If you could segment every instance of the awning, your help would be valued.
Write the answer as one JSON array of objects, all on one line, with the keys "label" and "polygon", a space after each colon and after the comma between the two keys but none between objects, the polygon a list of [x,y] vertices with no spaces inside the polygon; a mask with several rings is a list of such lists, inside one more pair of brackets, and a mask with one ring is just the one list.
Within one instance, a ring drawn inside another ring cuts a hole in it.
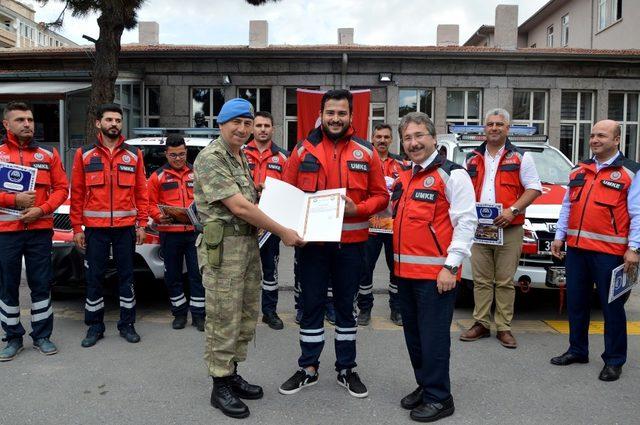
[{"label": "awning", "polygon": [[0,96],[5,97],[10,96],[14,97],[21,96],[27,96],[31,99],[38,98],[62,98],[66,95],[75,92],[88,89],[92,86],[87,82],[42,81],[29,81],[27,82],[12,82],[0,83]]}]

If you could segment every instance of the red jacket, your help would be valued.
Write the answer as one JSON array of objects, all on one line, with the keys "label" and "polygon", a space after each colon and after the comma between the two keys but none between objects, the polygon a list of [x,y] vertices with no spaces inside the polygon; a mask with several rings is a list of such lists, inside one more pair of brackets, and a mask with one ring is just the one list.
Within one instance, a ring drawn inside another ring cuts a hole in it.
[{"label": "red jacket", "polygon": [[[30,224],[26,224],[17,217],[9,214],[0,213],[0,232],[5,232],[36,229],[53,229],[53,212],[68,198],[68,180],[57,150],[54,148],[36,143],[33,139],[27,145],[21,145],[11,132],[7,132],[7,137],[0,141],[0,162],[4,162],[38,168],[35,188],[36,196],[34,206],[43,210],[43,216]],[[15,208],[16,193],[0,191],[0,207],[9,208]]]},{"label": "red jacket", "polygon": [[353,200],[357,207],[357,215],[353,217],[344,217],[341,242],[346,243],[362,242],[367,240],[370,216],[386,208],[389,200],[389,196],[384,179],[381,162],[377,153],[370,143],[354,136],[352,128],[344,138],[334,142],[326,137],[321,129],[317,128],[303,141],[298,143],[287,162],[282,180],[306,192],[347,187],[346,195]]},{"label": "red jacket", "polygon": [[394,186],[392,197],[394,216],[393,241],[394,253],[394,275],[402,278],[415,279],[436,280],[448,255],[447,251],[452,240],[454,230],[449,215],[449,203],[445,194],[446,184],[451,171],[462,167],[438,155],[427,168],[414,175],[411,169],[402,172]]},{"label": "red jacket", "polygon": [[89,227],[122,227],[138,225],[145,226],[148,219],[148,197],[142,151],[125,143],[122,135],[112,153],[103,145],[101,133],[94,144],[79,148],[76,152],[73,164],[71,190],[70,217],[74,233],[82,232],[82,225]]},{"label": "red jacket", "polygon": [[630,224],[630,218],[627,206],[627,196],[634,174],[640,172],[640,164],[628,159],[621,154],[610,165],[597,172],[595,161],[591,159],[580,163],[570,174],[570,181],[568,186],[571,205],[570,207],[567,234],[567,245],[571,247],[623,256],[627,249]]},{"label": "red jacket", "polygon": [[254,182],[256,186],[263,183],[267,176],[281,180],[288,154],[287,152],[271,142],[269,147],[261,153],[258,149],[256,143],[252,139],[243,149],[251,170]]},{"label": "red jacket", "polygon": [[188,164],[180,170],[173,169],[169,164],[166,164],[152,173],[148,181],[149,205],[149,215],[156,222],[158,231],[171,232],[185,232],[194,230],[194,226],[166,225],[159,224],[159,220],[162,215],[158,205],[176,206],[186,208],[192,204],[194,199],[193,194],[193,180],[194,176],[193,172],[192,165]]},{"label": "red jacket", "polygon": [[401,172],[407,168],[407,163],[403,160],[401,156],[396,154],[388,153],[387,158],[382,162],[383,166],[383,173],[385,177],[390,177],[394,179],[397,179]]},{"label": "red jacket", "polygon": [[[495,179],[495,187],[496,203],[501,203],[504,209],[511,207],[522,195],[525,189],[520,180],[520,169],[522,158],[524,152],[519,149],[507,140],[503,153],[500,159]],[[486,141],[481,146],[469,154],[466,161],[468,174],[470,175],[476,194],[476,201],[479,202],[481,196],[485,174],[485,168],[484,157],[486,150]],[[511,225],[520,225],[524,224],[525,214],[523,211],[512,220]]]}]

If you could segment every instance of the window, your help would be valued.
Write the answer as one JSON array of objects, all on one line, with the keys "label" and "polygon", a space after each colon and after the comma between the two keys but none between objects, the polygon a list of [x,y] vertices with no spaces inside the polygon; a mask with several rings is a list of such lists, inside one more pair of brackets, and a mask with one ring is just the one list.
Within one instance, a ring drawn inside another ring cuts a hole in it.
[{"label": "window", "polygon": [[547,27],[547,47],[553,47],[554,35],[554,29],[552,24],[551,26]]},{"label": "window", "polygon": [[238,96],[249,101],[253,106],[255,111],[262,111],[271,112],[271,88],[238,88]]},{"label": "window", "polygon": [[447,95],[447,115],[446,120],[448,125],[458,124],[463,125],[481,124],[481,91],[477,90],[448,90]]},{"label": "window", "polygon": [[429,89],[399,89],[399,116],[400,118],[411,112],[421,112],[426,113],[429,117],[433,117],[433,103],[434,101],[433,90]]},{"label": "window", "polygon": [[598,0],[598,31],[604,30],[606,28],[621,19],[622,19],[622,0]]},{"label": "window", "polygon": [[368,139],[371,140],[375,126],[386,122],[386,103],[370,103],[369,120],[368,135]]},{"label": "window", "polygon": [[160,86],[145,86],[145,121],[144,125],[148,127],[160,127]]},{"label": "window", "polygon": [[130,129],[141,127],[142,123],[141,109],[142,109],[140,90],[142,89],[138,82],[123,82],[115,84],[114,102],[120,105],[123,110],[123,125],[122,132],[128,139],[130,135]]},{"label": "window", "polygon": [[547,92],[543,91],[530,91],[514,90],[513,95],[513,104],[512,123],[515,125],[524,125],[536,127],[538,134],[546,134],[548,100]]},{"label": "window", "polygon": [[570,91],[563,91],[561,98],[560,145],[560,150],[575,163],[581,160],[588,158],[590,154],[589,143],[589,138],[593,120],[595,104],[595,96],[593,92]]},{"label": "window", "polygon": [[192,120],[191,124],[195,127],[203,127],[218,128],[217,117],[224,103],[224,96],[223,89],[211,87],[193,87],[191,90],[191,114]]},{"label": "window", "polygon": [[[296,92],[297,88],[293,87],[285,88],[285,109],[284,130],[285,134],[284,140],[286,144],[285,149],[291,151],[295,146],[297,142],[297,94]],[[300,87],[312,90],[318,90],[318,87]]]},{"label": "window", "polygon": [[640,108],[640,93],[636,92],[629,92],[625,93],[609,93],[609,100],[608,117],[619,122],[621,129],[621,139],[620,150],[629,158],[637,161],[640,159],[638,142],[640,139],[640,118],[639,114]]},{"label": "window", "polygon": [[569,14],[565,14],[561,19],[561,45],[564,47],[568,46],[569,40]]}]

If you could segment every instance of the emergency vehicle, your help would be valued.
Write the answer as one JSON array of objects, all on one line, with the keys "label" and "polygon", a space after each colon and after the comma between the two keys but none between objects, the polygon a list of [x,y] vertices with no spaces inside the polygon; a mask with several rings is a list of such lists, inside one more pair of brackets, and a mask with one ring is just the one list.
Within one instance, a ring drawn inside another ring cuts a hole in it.
[{"label": "emergency vehicle", "polygon": [[[171,133],[178,133],[184,135],[187,148],[187,162],[193,163],[198,153],[219,135],[219,129],[201,128],[137,128],[132,131],[136,138],[125,140],[127,144],[140,148],[143,154],[147,179],[157,169],[166,163],[165,146],[166,136]],[[60,289],[84,287],[84,252],[75,247],[69,214],[70,205],[68,200],[54,212],[54,229],[52,258],[54,274],[54,289]],[[146,240],[144,244],[136,246],[136,252],[134,260],[134,272],[138,278],[162,279],[164,275],[164,261],[159,242],[159,235],[152,223],[146,229]],[[106,277],[113,276],[116,272],[115,267],[112,263],[107,270]]]},{"label": "emergency vehicle", "polygon": [[[531,288],[552,289],[565,286],[564,265],[554,258],[550,252],[563,199],[568,185],[569,173],[573,166],[570,160],[556,148],[550,145],[547,135],[535,135],[536,127],[524,127],[512,126],[508,137],[511,142],[525,152],[530,152],[537,168],[544,192],[526,210],[525,214],[523,246],[521,257],[514,279],[514,284],[526,292]],[[450,129],[451,134],[437,135],[438,150],[450,160],[463,165],[468,154],[481,145],[485,139],[483,126],[474,126],[452,125]],[[467,290],[473,287],[473,281],[470,261],[467,259],[463,264],[462,275],[463,285]]]}]

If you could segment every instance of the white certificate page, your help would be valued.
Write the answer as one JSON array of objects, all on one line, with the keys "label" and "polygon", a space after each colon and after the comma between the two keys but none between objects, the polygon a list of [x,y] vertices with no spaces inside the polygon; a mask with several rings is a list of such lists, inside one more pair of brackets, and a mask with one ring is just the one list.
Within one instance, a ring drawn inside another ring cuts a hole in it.
[{"label": "white certificate page", "polygon": [[340,242],[345,203],[340,196],[346,193],[346,188],[325,190],[312,193],[306,193],[291,185],[279,180],[267,177],[258,207],[273,220],[286,227],[294,229],[306,242]]}]

